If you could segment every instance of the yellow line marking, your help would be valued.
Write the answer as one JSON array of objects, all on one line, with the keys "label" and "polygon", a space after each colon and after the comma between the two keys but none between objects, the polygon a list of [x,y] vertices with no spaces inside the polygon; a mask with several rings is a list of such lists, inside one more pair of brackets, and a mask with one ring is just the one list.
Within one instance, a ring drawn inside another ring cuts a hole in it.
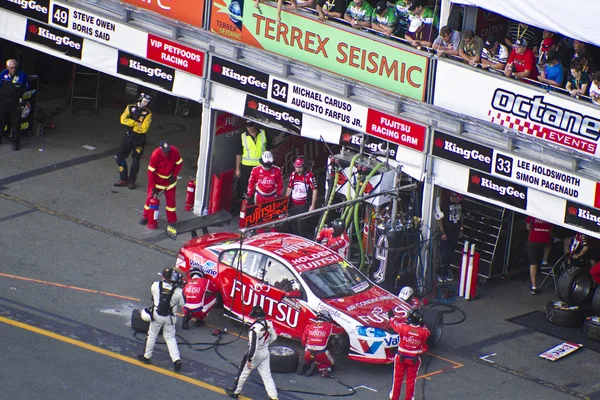
[{"label": "yellow line marking", "polygon": [[[3,317],[0,317],[0,322],[35,333],[66,343],[103,355],[134,365],[192,384],[199,387],[221,394],[226,395],[226,393],[223,389],[198,380],[190,378],[181,374],[151,365],[145,364],[140,361],[134,359],[99,347],[46,330],[42,329]],[[248,397],[240,396],[240,399],[247,400],[252,400]]]}]

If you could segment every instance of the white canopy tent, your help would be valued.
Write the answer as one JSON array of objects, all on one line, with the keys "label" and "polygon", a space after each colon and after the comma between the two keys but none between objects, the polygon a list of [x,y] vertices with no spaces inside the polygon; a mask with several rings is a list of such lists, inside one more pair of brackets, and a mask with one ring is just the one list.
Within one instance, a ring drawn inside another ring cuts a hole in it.
[{"label": "white canopy tent", "polygon": [[533,26],[559,33],[568,37],[580,40],[600,47],[600,0],[573,0],[569,1],[559,0],[450,0],[452,3],[478,7]]}]

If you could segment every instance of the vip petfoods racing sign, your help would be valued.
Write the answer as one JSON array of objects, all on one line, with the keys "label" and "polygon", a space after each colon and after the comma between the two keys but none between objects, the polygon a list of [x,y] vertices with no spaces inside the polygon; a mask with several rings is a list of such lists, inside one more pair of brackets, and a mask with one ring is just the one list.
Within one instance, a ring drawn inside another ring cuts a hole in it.
[{"label": "vip petfoods racing sign", "polygon": [[563,96],[514,83],[509,80],[481,73],[476,73],[471,69],[440,60],[436,69],[436,82],[443,83],[435,86],[434,105],[473,117],[491,122],[578,152],[591,156],[600,157],[599,143],[600,137],[600,109],[581,101],[572,100]]},{"label": "vip petfoods racing sign", "polygon": [[425,93],[429,58],[423,55],[405,50],[338,28],[333,24],[326,24],[291,13],[282,13],[282,22],[276,23],[276,8],[262,3],[259,11],[251,0],[214,0],[211,7],[211,31],[228,38],[318,67],[343,76],[389,91],[422,101],[425,97]]}]

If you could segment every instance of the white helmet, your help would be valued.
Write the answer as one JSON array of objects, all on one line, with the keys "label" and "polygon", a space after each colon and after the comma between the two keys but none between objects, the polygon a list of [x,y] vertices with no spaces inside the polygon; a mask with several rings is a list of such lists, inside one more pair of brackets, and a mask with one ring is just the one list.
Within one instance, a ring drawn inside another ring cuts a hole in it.
[{"label": "white helmet", "polygon": [[151,311],[151,307],[147,307],[139,310],[141,317],[142,320],[146,322],[150,322],[152,320]]},{"label": "white helmet", "polygon": [[408,301],[414,294],[414,292],[413,288],[409,286],[406,286],[402,288],[398,295],[399,298],[404,301]]},{"label": "white helmet", "polygon": [[273,154],[269,151],[264,151],[261,156],[261,161],[262,165],[266,167],[270,167],[273,163]]}]

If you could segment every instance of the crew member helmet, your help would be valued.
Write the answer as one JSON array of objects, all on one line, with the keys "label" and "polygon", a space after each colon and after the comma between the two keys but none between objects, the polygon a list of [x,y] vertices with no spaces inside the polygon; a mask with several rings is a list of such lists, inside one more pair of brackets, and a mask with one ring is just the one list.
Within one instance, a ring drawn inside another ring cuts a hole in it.
[{"label": "crew member helmet", "polygon": [[333,229],[333,233],[336,237],[337,236],[341,235],[344,230],[344,222],[339,218],[332,220],[331,226]]},{"label": "crew member helmet", "polygon": [[256,305],[258,306],[254,306],[249,314],[249,317],[254,318],[265,318],[265,314],[263,309],[261,308],[263,307]]},{"label": "crew member helmet", "polygon": [[272,166],[273,162],[273,154],[269,151],[264,151],[261,156],[261,164],[265,167],[269,168]]},{"label": "crew member helmet", "polygon": [[319,312],[318,312],[316,316],[317,321],[321,321],[330,322],[332,321],[332,318],[328,310],[323,310]]},{"label": "crew member helmet", "polygon": [[203,278],[204,276],[204,272],[201,270],[197,268],[193,268],[190,272],[190,278],[196,278],[194,277]]},{"label": "crew member helmet", "polygon": [[294,166],[295,168],[299,168],[304,167],[305,164],[304,159],[303,157],[298,157],[294,162]]},{"label": "crew member helmet", "polygon": [[152,319],[152,311],[151,307],[147,307],[139,310],[140,311],[141,319],[146,322],[150,322]]},{"label": "crew member helmet", "polygon": [[146,99],[148,102],[148,106],[151,104],[154,98],[154,96],[150,93],[141,93],[138,98],[138,102],[140,102],[144,99]]},{"label": "crew member helmet", "polygon": [[419,308],[414,308],[409,311],[409,313],[407,319],[408,323],[412,324],[413,325],[422,325],[423,321],[423,310]]},{"label": "crew member helmet", "polygon": [[404,286],[399,293],[398,297],[402,300],[404,301],[408,301],[414,294],[414,290],[413,288],[409,286]]}]

